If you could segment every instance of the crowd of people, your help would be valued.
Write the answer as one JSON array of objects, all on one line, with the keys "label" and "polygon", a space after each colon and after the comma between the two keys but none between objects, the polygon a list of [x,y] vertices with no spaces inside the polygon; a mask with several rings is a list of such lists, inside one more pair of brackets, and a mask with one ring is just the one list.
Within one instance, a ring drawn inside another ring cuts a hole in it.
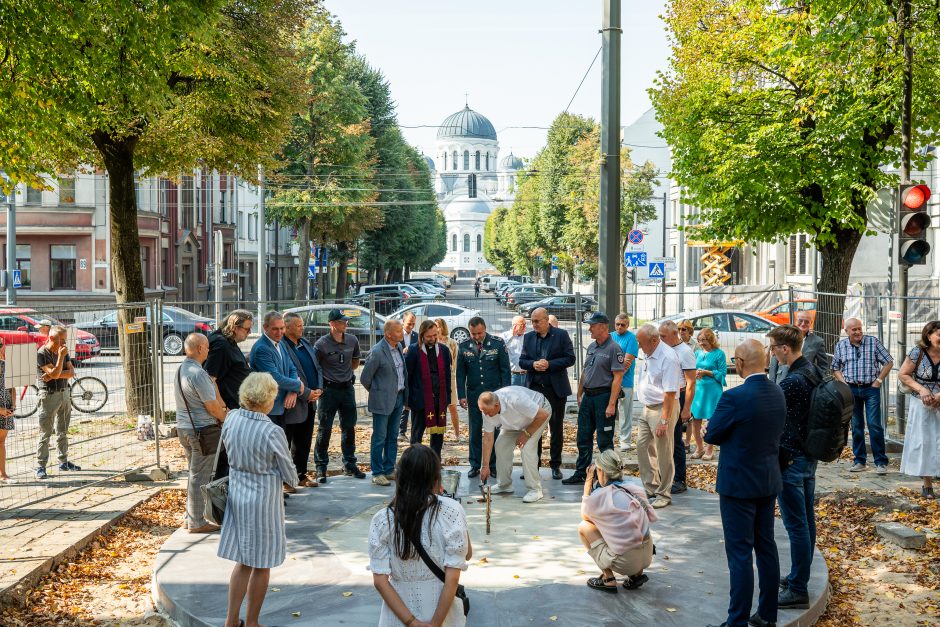
[{"label": "crowd of people", "polygon": [[[369,455],[373,485],[395,487],[391,504],[373,518],[369,542],[373,580],[384,602],[380,624],[463,624],[458,579],[472,551],[462,508],[441,495],[441,450],[448,425],[460,435],[457,406],[468,410],[468,479],[494,480],[490,494],[512,493],[513,456],[519,448],[527,504],[542,500],[542,443],[549,438],[547,461],[552,479],[583,488],[582,520],[576,532],[601,572],[586,583],[595,590],[617,592],[619,574],[627,590],[643,585],[654,551],[650,523],[686,489],[686,458],[712,460],[719,446],[717,487],[731,584],[728,625],[773,625],[779,608],[808,608],[808,585],[815,546],[814,490],[817,461],[804,450],[814,388],[829,375],[849,386],[854,404],[852,473],[866,470],[866,423],[876,472],[886,472],[887,460],[880,414],[880,387],[892,364],[889,352],[854,319],[845,320],[846,337],[837,343],[830,362],[809,318],[799,313],[795,325],[775,326],[768,335],[769,349],[755,340],[737,346],[733,364],[743,384],[727,388],[727,359],[712,329],[694,329],[688,321],[641,325],[633,334],[626,313],[611,319],[600,311],[586,319],[592,340],[576,387],[578,456],[572,474],[563,478],[561,459],[565,406],[572,392],[568,370],[576,361],[571,337],[541,308],[531,314],[532,330],[520,315],[500,337],[489,333],[481,316],[468,321],[469,340],[456,344],[442,320],[389,320],[359,374],[373,421]],[[194,334],[185,340],[186,357],[177,375],[178,429],[191,474],[185,526],[195,534],[219,529],[205,520],[200,490],[212,474],[230,476],[231,486],[219,555],[238,563],[232,573],[228,627],[238,625],[241,602],[248,597],[247,625],[256,622],[270,569],[284,560],[284,499],[299,488],[326,484],[330,436],[335,415],[339,411],[344,474],[364,479],[356,457],[355,373],[362,358],[356,336],[346,333],[346,318],[339,309],[329,312],[330,332],[313,343],[305,340],[300,316],[269,311],[248,359],[239,348],[252,326],[251,312],[235,310],[209,338]],[[933,497],[932,479],[940,470],[940,322],[931,322],[899,371],[912,399],[901,471],[924,478],[923,496]],[[774,505],[778,503],[791,546],[789,572],[782,578],[773,533]],[[636,449],[641,481],[625,480],[620,453]],[[756,554],[761,603],[752,615],[752,554]],[[314,473],[306,468],[317,421]],[[399,442],[404,436],[410,444],[399,457]],[[222,425],[215,439],[205,430]]]}]

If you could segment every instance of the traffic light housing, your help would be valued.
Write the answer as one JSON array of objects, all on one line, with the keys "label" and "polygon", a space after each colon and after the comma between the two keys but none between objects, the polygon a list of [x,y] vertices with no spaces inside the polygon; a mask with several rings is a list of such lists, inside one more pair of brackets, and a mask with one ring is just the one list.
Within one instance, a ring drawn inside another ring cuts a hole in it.
[{"label": "traffic light housing", "polygon": [[931,195],[930,189],[927,185],[919,184],[899,185],[899,220],[898,224],[899,234],[898,254],[900,263],[908,266],[926,264],[926,259],[931,249],[927,239],[928,228],[932,225],[928,210],[928,201]]}]

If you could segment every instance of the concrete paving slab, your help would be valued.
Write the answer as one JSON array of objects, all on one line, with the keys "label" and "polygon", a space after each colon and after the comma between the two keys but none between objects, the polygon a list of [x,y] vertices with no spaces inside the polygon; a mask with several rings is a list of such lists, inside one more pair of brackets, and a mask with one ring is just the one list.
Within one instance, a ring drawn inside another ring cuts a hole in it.
[{"label": "concrete paving slab", "polygon": [[[651,580],[639,590],[609,595],[590,590],[584,582],[598,571],[577,537],[581,489],[551,480],[548,469],[542,471],[544,500],[524,505],[520,499],[526,491],[518,467],[514,471],[515,495],[493,496],[492,534],[485,534],[484,507],[478,500],[477,480],[470,484],[464,475],[459,494],[467,512],[474,552],[468,571],[461,577],[473,604],[467,625],[683,625],[719,623],[727,616],[728,576],[716,495],[692,490],[675,498],[673,506],[658,511],[661,517],[652,529],[658,552],[647,572]],[[369,481],[339,476],[320,488],[301,490],[287,502],[288,559],[273,572],[260,622],[270,625],[375,625],[381,603],[368,571],[368,530],[372,515],[387,503],[394,489],[374,486]],[[206,627],[224,623],[227,588],[232,563],[216,557],[219,535],[195,537],[180,530],[168,539],[157,558],[152,591],[159,606],[180,625]],[[810,584],[811,609],[781,611],[779,625],[810,625],[825,610],[829,578],[822,556],[817,552]],[[782,568],[789,567],[787,535],[778,519],[776,534]]]}]

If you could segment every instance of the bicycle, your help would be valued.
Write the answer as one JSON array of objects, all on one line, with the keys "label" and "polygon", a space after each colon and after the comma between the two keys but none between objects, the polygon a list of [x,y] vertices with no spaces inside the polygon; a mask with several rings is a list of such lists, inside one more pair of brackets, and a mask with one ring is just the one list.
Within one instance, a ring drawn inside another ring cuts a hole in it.
[{"label": "bicycle", "polygon": [[[69,391],[71,404],[74,409],[83,413],[94,413],[103,407],[108,399],[108,389],[104,382],[97,377],[86,376],[73,379]],[[25,418],[30,416],[38,410],[38,403],[39,390],[35,384],[24,387],[18,397],[14,414],[15,418]]]}]

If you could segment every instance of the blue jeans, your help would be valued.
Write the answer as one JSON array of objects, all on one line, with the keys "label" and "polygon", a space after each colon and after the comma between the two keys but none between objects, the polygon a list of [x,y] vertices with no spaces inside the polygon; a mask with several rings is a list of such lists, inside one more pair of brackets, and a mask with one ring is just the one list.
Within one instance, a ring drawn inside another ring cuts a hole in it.
[{"label": "blue jeans", "polygon": [[778,497],[782,520],[789,536],[791,563],[791,568],[787,580],[789,588],[796,594],[807,594],[807,588],[816,540],[816,529],[814,509],[815,476],[817,461],[802,455],[797,455],[793,462],[782,474],[783,488]]},{"label": "blue jeans", "polygon": [[372,476],[389,475],[394,471],[397,454],[397,440],[399,423],[404,401],[404,391],[399,391],[394,408],[391,413],[386,415],[378,414],[373,414],[373,430],[371,438],[370,460]]},{"label": "blue jeans", "polygon": [[866,464],[865,427],[866,417],[874,462],[876,466],[887,465],[888,459],[886,452],[884,430],[881,419],[880,388],[850,386],[855,401],[852,422],[852,444],[855,463]]},{"label": "blue jeans", "polygon": [[515,386],[519,386],[526,387],[526,373],[511,373],[511,385]]}]

